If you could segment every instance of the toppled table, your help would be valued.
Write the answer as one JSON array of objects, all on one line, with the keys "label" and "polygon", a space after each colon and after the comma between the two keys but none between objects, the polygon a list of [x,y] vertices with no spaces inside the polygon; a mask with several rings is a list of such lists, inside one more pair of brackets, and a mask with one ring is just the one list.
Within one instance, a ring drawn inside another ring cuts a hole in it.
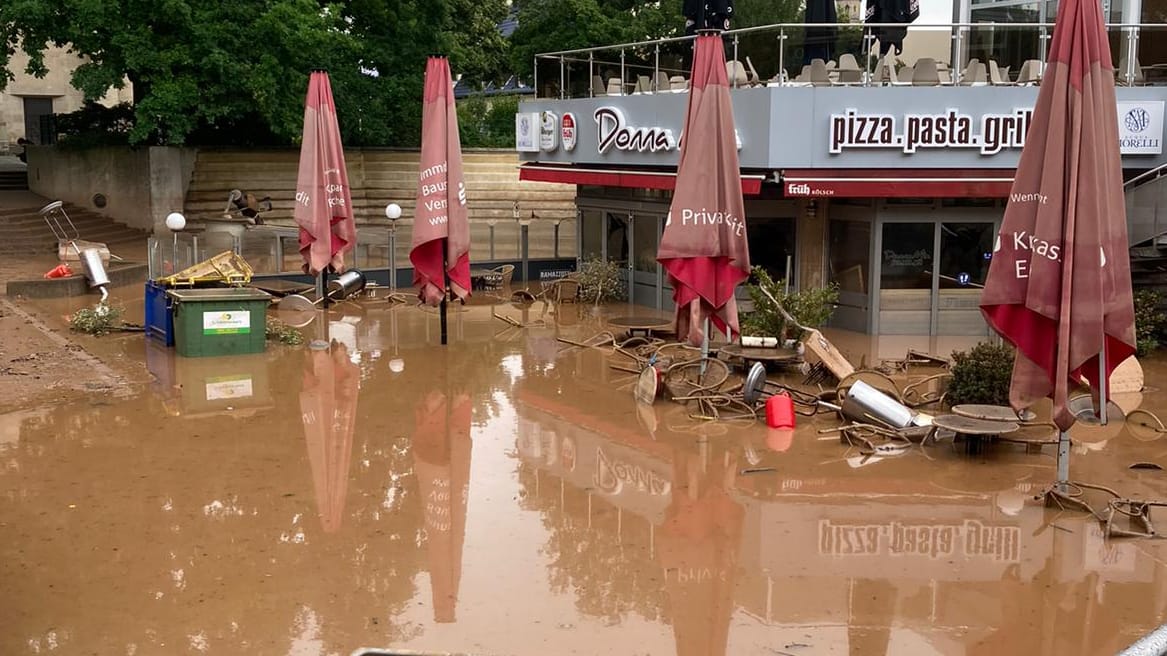
[{"label": "toppled table", "polygon": [[1017,431],[1020,427],[1016,421],[998,421],[962,416],[954,414],[936,416],[932,420],[933,426],[952,431],[957,434],[965,436],[965,452],[970,455],[980,453],[983,447],[983,440]]},{"label": "toppled table", "polygon": [[763,364],[798,364],[802,362],[802,357],[796,350],[780,348],[744,347],[739,343],[723,345],[719,352],[733,359],[741,359],[748,370],[752,362],[759,362]]},{"label": "toppled table", "polygon": [[[1010,407],[1004,406],[981,404],[962,404],[951,407],[952,414],[963,417],[995,422],[1026,422],[1033,416],[1031,412],[1024,413],[1020,416]],[[1034,437],[1031,432],[1019,431],[1024,434],[997,435],[999,440],[1025,445],[1028,453],[1038,453],[1044,445],[1057,443],[1056,428],[1051,424],[1042,424],[1028,424],[1028,426],[1041,426],[1046,425],[1055,429],[1053,437]]]},{"label": "toppled table", "polygon": [[625,329],[630,336],[634,336],[638,332],[643,333],[645,337],[651,338],[653,330],[662,331],[667,330],[672,328],[673,324],[672,320],[664,319],[653,317],[629,316],[624,316],[608,319],[607,323],[612,326]]}]

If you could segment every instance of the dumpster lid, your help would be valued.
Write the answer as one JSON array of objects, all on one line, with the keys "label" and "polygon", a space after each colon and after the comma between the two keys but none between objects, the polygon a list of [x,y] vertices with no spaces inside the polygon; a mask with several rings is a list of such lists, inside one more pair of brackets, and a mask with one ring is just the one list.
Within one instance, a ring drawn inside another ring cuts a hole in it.
[{"label": "dumpster lid", "polygon": [[211,289],[171,289],[166,291],[167,295],[178,301],[235,301],[258,300],[269,300],[273,297],[269,293],[253,288],[213,288]]}]

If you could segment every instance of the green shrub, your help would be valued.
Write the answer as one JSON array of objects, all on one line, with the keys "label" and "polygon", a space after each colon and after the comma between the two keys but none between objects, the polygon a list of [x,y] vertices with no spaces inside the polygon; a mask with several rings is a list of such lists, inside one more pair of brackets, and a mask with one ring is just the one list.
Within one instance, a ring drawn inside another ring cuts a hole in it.
[{"label": "green shrub", "polygon": [[1009,391],[1015,354],[1013,348],[1007,345],[983,342],[967,351],[953,353],[952,377],[948,384],[946,401],[951,405],[970,404],[1009,405]]},{"label": "green shrub", "polygon": [[742,329],[744,334],[755,336],[775,337],[781,340],[802,338],[802,331],[787,325],[787,321],[763,290],[779,302],[789,315],[805,328],[818,328],[830,319],[839,297],[838,287],[834,282],[824,288],[785,292],[783,280],[776,281],[761,267],[753,267],[751,279],[757,282],[745,286],[753,302],[754,310],[744,315]]},{"label": "green shrub", "polygon": [[579,296],[584,302],[602,303],[627,300],[627,289],[626,284],[621,275],[621,266],[616,262],[594,258],[586,261],[582,264],[578,276],[580,285]]},{"label": "green shrub", "polygon": [[124,311],[120,308],[111,307],[102,303],[93,308],[83,308],[74,313],[70,319],[70,326],[71,330],[98,336],[102,336],[121,329]]},{"label": "green shrub", "polygon": [[303,334],[298,330],[285,324],[277,319],[268,317],[266,324],[266,339],[280,342],[289,345],[300,345],[304,342]]},{"label": "green shrub", "polygon": [[1167,315],[1159,307],[1163,297],[1160,291],[1149,289],[1136,290],[1134,297],[1134,305],[1137,355],[1144,356],[1159,348],[1163,334],[1167,326]]}]

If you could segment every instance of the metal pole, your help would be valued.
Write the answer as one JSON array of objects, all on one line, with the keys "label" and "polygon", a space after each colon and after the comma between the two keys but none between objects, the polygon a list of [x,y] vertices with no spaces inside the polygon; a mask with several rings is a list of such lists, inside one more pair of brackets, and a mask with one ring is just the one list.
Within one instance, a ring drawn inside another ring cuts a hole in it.
[{"label": "metal pole", "polygon": [[658,43],[654,48],[654,71],[652,84],[651,88],[655,91],[660,91],[657,85],[657,81],[659,78],[659,62],[660,46]]},{"label": "metal pole", "polygon": [[622,49],[620,52],[620,82],[619,95],[623,95],[624,84],[625,78],[625,51]]},{"label": "metal pole", "polygon": [[1059,437],[1057,455],[1057,462],[1056,466],[1057,476],[1055,488],[1058,492],[1064,493],[1068,493],[1069,468],[1070,450],[1070,439],[1068,431],[1059,431]]},{"label": "metal pole", "polygon": [[489,226],[489,237],[490,259],[492,262],[495,258],[495,226],[493,222]]},{"label": "metal pole", "polygon": [[1104,343],[1099,354],[1099,372],[1100,380],[1099,384],[1100,406],[1098,414],[1099,420],[1101,425],[1107,425],[1108,395],[1108,386],[1109,382],[1106,369],[1105,340],[1104,336]]},{"label": "metal pole", "polygon": [[521,225],[521,261],[524,286],[529,283],[529,223]]},{"label": "metal pole", "polygon": [[734,67],[735,66],[733,87],[736,89],[738,87],[737,78],[737,67],[740,66],[740,62],[738,61],[739,55],[738,49],[739,45],[739,37],[735,33],[733,40]]},{"label": "metal pole", "polygon": [[703,336],[701,350],[701,357],[700,374],[702,381],[707,369],[707,360],[709,353],[709,342],[710,322],[709,318],[704,319]]},{"label": "metal pole", "polygon": [[390,261],[389,274],[389,281],[391,293],[395,293],[397,289],[397,272],[396,263],[395,240],[395,224],[391,224],[389,231],[389,257]]},{"label": "metal pole", "polygon": [[534,56],[533,73],[533,78],[532,82],[535,93],[535,97],[538,98],[539,97],[538,76],[538,56]]},{"label": "metal pole", "polygon": [[449,280],[447,268],[447,260],[448,238],[442,240],[442,251],[443,283],[442,298],[440,304],[440,341],[442,345],[447,345],[447,313],[449,284]]},{"label": "metal pole", "polygon": [[588,81],[589,97],[594,97],[595,94],[594,85],[592,81],[594,77],[594,54],[590,51],[588,54]]},{"label": "metal pole", "polygon": [[560,223],[557,219],[553,224],[554,232],[553,257],[557,259],[559,258],[559,245]]},{"label": "metal pole", "polygon": [[559,99],[562,100],[564,99],[565,84],[565,64],[563,56],[559,56],[560,72],[560,80]]},{"label": "metal pole", "polygon": [[778,39],[779,41],[779,68],[778,70],[779,84],[785,83],[786,79],[786,73],[784,65],[784,59],[785,41],[787,37],[784,29],[781,29]]}]

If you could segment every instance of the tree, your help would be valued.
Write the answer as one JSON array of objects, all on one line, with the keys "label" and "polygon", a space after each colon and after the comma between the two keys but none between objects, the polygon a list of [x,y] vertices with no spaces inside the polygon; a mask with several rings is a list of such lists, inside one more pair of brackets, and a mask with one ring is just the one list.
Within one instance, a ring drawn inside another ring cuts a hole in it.
[{"label": "tree", "polygon": [[[522,75],[531,75],[535,54],[647,40],[679,35],[685,25],[680,15],[680,1],[648,2],[641,0],[522,0],[518,15],[518,27],[511,39],[511,67]],[[651,66],[653,51],[630,51],[626,52],[626,67]],[[606,51],[595,54],[597,66],[593,74],[600,74],[600,67],[619,68],[619,51]],[[586,81],[586,76],[573,72],[573,78]],[[586,72],[586,63],[575,63]],[[541,77],[550,71],[540,70]],[[558,64],[554,72],[558,78]]]},{"label": "tree", "polygon": [[285,144],[297,142],[302,129],[303,105],[310,70],[323,67],[329,71],[345,144],[415,146],[419,140],[424,57],[435,52],[449,52],[455,72],[461,64],[476,75],[489,75],[503,59],[495,19],[506,12],[501,0],[490,0],[478,6],[470,0],[352,0],[346,3],[323,0],[9,0],[0,3],[0,64],[6,65],[0,86],[13,77],[6,64],[18,47],[30,55],[28,73],[44,75],[43,49],[51,45],[66,47],[86,60],[73,74],[72,83],[93,101],[128,80],[134,87],[134,123],[128,135],[131,143],[174,144],[196,143]]}]

